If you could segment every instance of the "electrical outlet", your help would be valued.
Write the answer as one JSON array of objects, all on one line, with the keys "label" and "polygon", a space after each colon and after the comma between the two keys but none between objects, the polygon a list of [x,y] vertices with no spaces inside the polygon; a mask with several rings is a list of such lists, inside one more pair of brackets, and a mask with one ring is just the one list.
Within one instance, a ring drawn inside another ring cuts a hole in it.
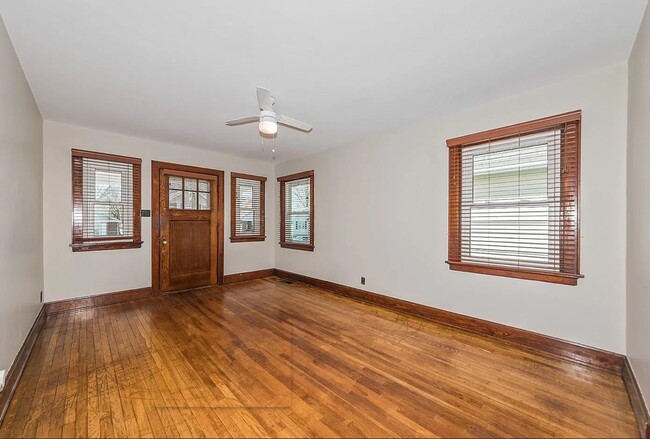
[{"label": "electrical outlet", "polygon": [[4,389],[5,383],[6,370],[0,370],[0,391],[2,391]]},{"label": "electrical outlet", "polygon": [[366,280],[365,277],[361,277],[361,284],[364,285],[365,285]]}]

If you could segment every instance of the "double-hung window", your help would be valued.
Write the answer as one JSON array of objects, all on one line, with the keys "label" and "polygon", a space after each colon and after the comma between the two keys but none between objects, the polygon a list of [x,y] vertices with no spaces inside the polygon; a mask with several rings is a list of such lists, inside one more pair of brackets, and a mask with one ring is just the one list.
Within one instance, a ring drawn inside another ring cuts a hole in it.
[{"label": "double-hung window", "polygon": [[579,269],[579,235],[580,127],[581,115],[579,111],[448,140],[450,162],[449,199],[449,235],[448,262],[451,269],[456,270],[537,280],[574,285],[581,276]]},{"label": "double-hung window", "polygon": [[266,177],[235,173],[231,173],[231,242],[240,242],[261,241],[265,241],[265,187]]},{"label": "double-hung window", "polygon": [[73,251],[107,250],[141,247],[140,205],[141,173],[141,159],[72,149],[72,159],[73,233],[71,246]]},{"label": "double-hung window", "polygon": [[280,184],[280,246],[286,248],[313,251],[314,247],[314,171],[308,171],[300,173],[277,178]]}]

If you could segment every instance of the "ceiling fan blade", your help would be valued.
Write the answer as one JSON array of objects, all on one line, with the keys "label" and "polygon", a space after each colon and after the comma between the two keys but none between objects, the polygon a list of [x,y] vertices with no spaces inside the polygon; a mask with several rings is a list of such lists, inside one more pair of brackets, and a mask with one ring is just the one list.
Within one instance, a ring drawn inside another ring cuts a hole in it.
[{"label": "ceiling fan blade", "polygon": [[312,125],[306,123],[290,117],[280,114],[277,117],[277,122],[280,124],[297,129],[302,131],[309,132],[313,129]]},{"label": "ceiling fan blade", "polygon": [[268,89],[261,87],[257,87],[257,91],[258,105],[260,110],[267,111],[272,111],[272,107],[274,103],[274,99],[271,94],[271,93]]},{"label": "ceiling fan blade", "polygon": [[259,120],[259,116],[247,116],[249,117],[244,117],[232,120],[227,121],[225,125],[232,126],[249,123],[253,122],[257,122]]}]

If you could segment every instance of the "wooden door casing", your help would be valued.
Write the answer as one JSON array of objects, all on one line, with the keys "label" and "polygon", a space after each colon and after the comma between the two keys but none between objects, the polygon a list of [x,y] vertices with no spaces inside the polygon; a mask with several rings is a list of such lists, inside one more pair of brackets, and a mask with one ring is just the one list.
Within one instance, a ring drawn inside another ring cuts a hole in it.
[{"label": "wooden door casing", "polygon": [[[224,232],[223,228],[224,208],[224,172],[205,168],[153,161],[152,166],[152,289],[155,294],[182,290],[196,287],[223,283],[223,254]],[[168,209],[168,179],[169,175],[209,180],[211,184],[210,201],[211,211]],[[211,245],[194,249],[188,248],[197,240],[201,242],[209,241]],[[161,244],[163,239],[167,240],[167,245]]]}]

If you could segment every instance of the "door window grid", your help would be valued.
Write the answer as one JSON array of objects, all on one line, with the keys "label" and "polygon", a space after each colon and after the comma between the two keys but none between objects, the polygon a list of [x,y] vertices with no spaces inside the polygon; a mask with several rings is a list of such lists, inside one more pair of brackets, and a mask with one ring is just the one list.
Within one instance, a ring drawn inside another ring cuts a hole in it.
[{"label": "door window grid", "polygon": [[174,176],[169,176],[168,182],[169,194],[169,208],[183,210],[211,210],[210,201],[211,181],[193,178]]}]

